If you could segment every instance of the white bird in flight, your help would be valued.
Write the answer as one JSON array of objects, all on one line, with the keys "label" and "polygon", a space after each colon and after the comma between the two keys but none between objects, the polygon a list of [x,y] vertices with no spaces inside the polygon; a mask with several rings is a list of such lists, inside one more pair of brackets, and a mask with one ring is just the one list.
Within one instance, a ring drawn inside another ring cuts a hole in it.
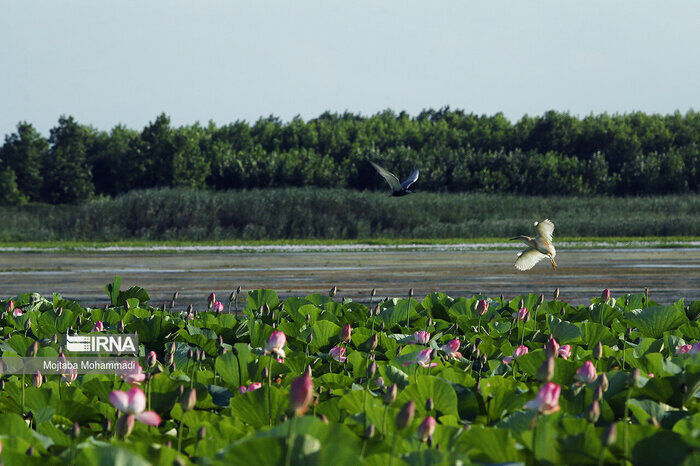
[{"label": "white bird in flight", "polygon": [[520,240],[530,247],[519,253],[514,265],[517,270],[528,270],[532,268],[544,258],[548,258],[551,262],[553,269],[556,269],[557,265],[554,259],[556,255],[556,251],[552,243],[552,236],[554,229],[554,225],[548,218],[543,221],[534,223],[534,227],[539,232],[539,237],[535,238],[531,238],[527,236],[518,236],[510,240]]},{"label": "white bird in flight", "polygon": [[382,167],[370,161],[370,163],[375,169],[387,182],[390,186],[392,190],[391,196],[397,197],[413,193],[415,192],[410,189],[417,180],[419,176],[419,170],[415,169],[411,176],[402,183],[399,180],[395,175]]}]

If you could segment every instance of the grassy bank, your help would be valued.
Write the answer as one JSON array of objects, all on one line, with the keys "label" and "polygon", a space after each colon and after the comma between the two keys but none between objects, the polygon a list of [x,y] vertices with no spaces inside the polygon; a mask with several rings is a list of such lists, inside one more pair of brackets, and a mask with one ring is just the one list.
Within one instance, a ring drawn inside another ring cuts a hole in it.
[{"label": "grassy bank", "polygon": [[454,240],[496,241],[513,235],[532,232],[532,221],[548,217],[556,223],[556,238],[656,237],[668,239],[672,237],[697,237],[700,232],[700,198],[694,195],[637,197],[550,197],[454,193],[422,193],[402,198],[390,198],[384,193],[306,188],[213,192],[173,189],[138,191],[114,198],[99,199],[76,206],[31,205],[20,208],[0,207],[0,241],[8,243],[47,242],[118,242],[122,241],[219,242],[300,239],[307,240],[371,240],[393,242],[398,238],[420,238],[424,241]]}]

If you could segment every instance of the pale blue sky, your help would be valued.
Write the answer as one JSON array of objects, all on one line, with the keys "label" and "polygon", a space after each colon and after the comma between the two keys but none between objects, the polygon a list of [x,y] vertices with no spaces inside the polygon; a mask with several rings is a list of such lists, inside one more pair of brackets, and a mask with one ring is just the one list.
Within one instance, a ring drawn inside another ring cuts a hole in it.
[{"label": "pale blue sky", "polygon": [[298,114],[307,119],[327,110],[359,112],[368,115],[386,108],[417,114],[421,109],[448,105],[471,112],[490,114],[501,111],[512,120],[554,109],[585,115],[589,113],[640,111],[662,113],[700,109],[700,2],[694,1],[404,1],[94,1],[0,1],[0,136],[13,131],[18,120],[32,121],[45,135],[61,114],[71,114],[80,121],[106,130],[120,122],[139,130],[160,112],[169,114],[176,125],[213,120],[219,124],[273,114],[288,120]]}]

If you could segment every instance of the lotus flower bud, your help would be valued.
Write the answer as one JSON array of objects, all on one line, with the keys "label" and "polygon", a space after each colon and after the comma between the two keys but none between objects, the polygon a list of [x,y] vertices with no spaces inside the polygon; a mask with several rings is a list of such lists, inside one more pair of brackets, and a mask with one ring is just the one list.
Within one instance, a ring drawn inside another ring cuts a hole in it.
[{"label": "lotus flower bud", "polygon": [[261,376],[263,379],[267,379],[269,375],[269,371],[267,367],[264,367],[261,372]]},{"label": "lotus flower bud", "polygon": [[385,323],[382,321],[380,325],[380,331],[382,331],[383,332],[385,328]]},{"label": "lotus flower bud", "polygon": [[197,396],[196,391],[193,387],[184,394],[181,403],[181,407],[184,412],[190,411],[196,406]]},{"label": "lotus flower bud", "polygon": [[547,355],[556,358],[558,355],[560,346],[553,336],[550,335],[550,337],[546,345],[546,349]]},{"label": "lotus flower bud", "polygon": [[340,336],[340,341],[342,342],[346,342],[350,341],[351,337],[351,333],[352,329],[350,324],[347,324],[346,326],[342,328]]},{"label": "lotus flower bud", "polygon": [[557,300],[559,297],[560,293],[560,289],[558,288],[557,287],[554,291],[553,296],[554,300]]},{"label": "lotus flower bud", "polygon": [[313,333],[309,333],[306,338],[306,340],[307,344],[311,344],[313,340]]},{"label": "lotus flower bud", "polygon": [[631,376],[630,380],[633,386],[637,386],[639,382],[641,374],[639,369],[635,368],[631,374]]},{"label": "lotus flower bud", "polygon": [[64,308],[60,307],[55,311],[56,317],[61,317],[63,313],[63,309]]},{"label": "lotus flower bud", "polygon": [[593,400],[593,401],[587,410],[586,417],[590,423],[595,424],[598,420],[600,416],[600,406],[598,400]]},{"label": "lotus flower bud", "polygon": [[313,398],[313,392],[314,388],[310,373],[306,372],[304,374],[293,381],[290,387],[290,407],[297,416],[303,416],[306,412]]},{"label": "lotus flower bud", "polygon": [[34,341],[29,347],[27,350],[26,355],[28,357],[34,357],[38,354],[39,345],[38,341]]},{"label": "lotus flower bud", "polygon": [[374,352],[377,347],[378,343],[378,334],[375,333],[368,341],[368,348],[370,352]]},{"label": "lotus flower bud", "polygon": [[5,385],[6,383],[4,379],[0,380],[0,391],[1,391],[5,389]]},{"label": "lotus flower bud", "polygon": [[206,436],[206,428],[205,426],[201,426],[197,433],[197,439],[199,440],[203,440]]},{"label": "lotus flower bud", "polygon": [[611,423],[603,435],[603,444],[607,447],[609,447],[615,443],[616,439],[616,427],[615,423]]},{"label": "lotus flower bud", "polygon": [[15,307],[15,303],[13,300],[9,300],[6,304],[5,309],[6,312],[11,313],[14,311]]},{"label": "lotus flower bud", "polygon": [[414,289],[412,288],[410,288],[408,292],[408,297],[411,298],[413,297],[414,293]]},{"label": "lotus flower bud", "polygon": [[610,292],[608,288],[604,289],[601,295],[603,302],[607,303],[610,298]]},{"label": "lotus flower bud", "polygon": [[117,424],[117,435],[122,438],[127,438],[132,431],[135,423],[135,416],[132,414],[124,414],[119,420]]},{"label": "lotus flower bud", "polygon": [[329,293],[329,297],[333,298],[336,295],[337,291],[337,286],[334,286],[330,289]]},{"label": "lotus flower bud", "polygon": [[155,352],[156,351],[150,351],[147,357],[147,367],[152,368],[156,365],[157,361],[157,356]]},{"label": "lotus flower bud", "polygon": [[[189,304],[186,309],[186,314],[188,315],[192,313],[193,313],[193,309],[194,309],[192,304]],[[213,302],[212,305],[213,307]]]},{"label": "lotus flower bud", "polygon": [[434,409],[434,405],[433,398],[428,398],[426,401],[425,408],[428,413],[432,411]]},{"label": "lotus flower bud", "polygon": [[319,416],[318,416],[322,421],[324,424],[328,424],[329,422],[328,418],[323,414],[319,414]]},{"label": "lotus flower bud", "polygon": [[387,389],[384,395],[384,403],[387,405],[391,405],[395,400],[397,396],[397,394],[398,388],[396,382],[389,387]]},{"label": "lotus flower bud", "polygon": [[239,285],[236,290],[236,295],[239,295],[241,292],[241,286]]},{"label": "lotus flower bud", "polygon": [[28,331],[31,329],[31,320],[29,317],[25,323],[24,328],[27,332]]},{"label": "lotus flower bud", "polygon": [[30,446],[26,451],[26,455],[29,456],[33,456],[35,452],[35,450],[34,446]]},{"label": "lotus flower bud", "polygon": [[598,383],[604,393],[605,392],[607,391],[609,387],[609,382],[606,374],[605,373],[601,373],[598,377]]},{"label": "lotus flower bud", "polygon": [[373,297],[376,295],[376,288],[373,288],[370,292],[370,296]]},{"label": "lotus flower bud", "polygon": [[485,315],[488,310],[489,306],[489,304],[486,300],[482,299],[478,301],[477,306],[477,311],[480,316],[481,316]]},{"label": "lotus flower bud", "polygon": [[405,404],[403,406],[397,415],[395,420],[396,426],[399,430],[405,428],[410,425],[414,417],[415,413],[415,403],[412,399]]},{"label": "lotus flower bud", "polygon": [[520,309],[524,307],[524,300],[521,298],[519,302],[519,304],[518,308]]},{"label": "lotus flower bud", "polygon": [[173,362],[168,366],[170,372],[175,372],[176,370],[176,364],[177,363]]},{"label": "lotus flower bud", "polygon": [[542,381],[546,382],[551,381],[554,374],[555,364],[554,357],[548,356],[546,360],[542,364],[538,370],[538,378]]},{"label": "lotus flower bud", "polygon": [[125,325],[123,320],[120,320],[117,327],[119,333],[124,333],[125,329]]},{"label": "lotus flower bud", "polygon": [[594,348],[593,353],[592,355],[594,359],[598,359],[602,358],[603,352],[603,350],[602,343],[599,341]]},{"label": "lotus flower bud", "polygon": [[229,296],[229,303],[233,302],[235,300],[236,294],[235,296],[235,291],[232,291]]},{"label": "lotus flower bud", "polygon": [[111,429],[111,421],[109,418],[105,418],[102,422],[102,425],[103,433],[108,433]]},{"label": "lotus flower bud", "polygon": [[419,438],[420,442],[425,442],[431,437],[434,432],[436,424],[436,419],[432,416],[427,416],[420,424],[417,431]]},{"label": "lotus flower bud", "polygon": [[627,298],[626,296],[625,301],[625,307],[629,306],[630,301],[628,296]]},{"label": "lotus flower bud", "polygon": [[364,432],[364,438],[367,439],[371,439],[374,437],[375,433],[375,425],[371,422],[367,427]]},{"label": "lotus flower bud", "polygon": [[167,357],[167,361],[168,365],[174,364],[174,353],[168,353]]},{"label": "lotus flower bud", "polygon": [[597,377],[596,367],[590,361],[586,361],[582,367],[578,369],[576,373],[575,378],[585,383],[591,383],[595,381]]},{"label": "lotus flower bud", "polygon": [[594,393],[594,399],[598,400],[602,400],[603,396],[603,390],[601,386],[599,385],[598,385],[595,390]]},{"label": "lotus flower bud", "polygon": [[367,375],[371,381],[372,377],[373,378],[376,373],[377,369],[377,365],[375,361],[371,361],[373,362],[368,366],[367,373]]},{"label": "lotus flower bud", "polygon": [[213,305],[214,301],[216,301],[216,296],[214,292],[213,292],[209,295],[208,300],[208,309],[211,309]]},{"label": "lotus flower bud", "polygon": [[542,293],[538,299],[537,305],[538,307],[542,305],[543,304],[545,299],[543,294]]},{"label": "lotus flower bud", "polygon": [[80,427],[78,423],[76,422],[74,422],[71,432],[71,437],[74,439],[76,439],[80,437]]},{"label": "lotus flower bud", "polygon": [[307,326],[309,323],[310,325],[310,315],[308,314],[306,314],[305,318]]},{"label": "lotus flower bud", "polygon": [[38,388],[42,386],[43,380],[42,374],[37,370],[34,374],[32,380],[33,385]]},{"label": "lotus flower bud", "polygon": [[187,359],[192,360],[194,357],[194,353],[192,349],[189,349],[187,353]]},{"label": "lotus flower bud", "polygon": [[54,333],[51,339],[51,340],[53,344],[57,344],[58,342],[58,337],[56,333]]}]

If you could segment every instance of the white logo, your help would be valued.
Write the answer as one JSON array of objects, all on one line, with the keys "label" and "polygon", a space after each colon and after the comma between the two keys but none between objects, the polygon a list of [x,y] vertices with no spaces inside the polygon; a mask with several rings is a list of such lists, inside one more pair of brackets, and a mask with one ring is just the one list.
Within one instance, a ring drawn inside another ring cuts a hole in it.
[{"label": "white logo", "polygon": [[66,350],[71,352],[107,353],[112,354],[133,353],[137,352],[137,344],[136,335],[104,335],[76,336],[66,335]]}]

